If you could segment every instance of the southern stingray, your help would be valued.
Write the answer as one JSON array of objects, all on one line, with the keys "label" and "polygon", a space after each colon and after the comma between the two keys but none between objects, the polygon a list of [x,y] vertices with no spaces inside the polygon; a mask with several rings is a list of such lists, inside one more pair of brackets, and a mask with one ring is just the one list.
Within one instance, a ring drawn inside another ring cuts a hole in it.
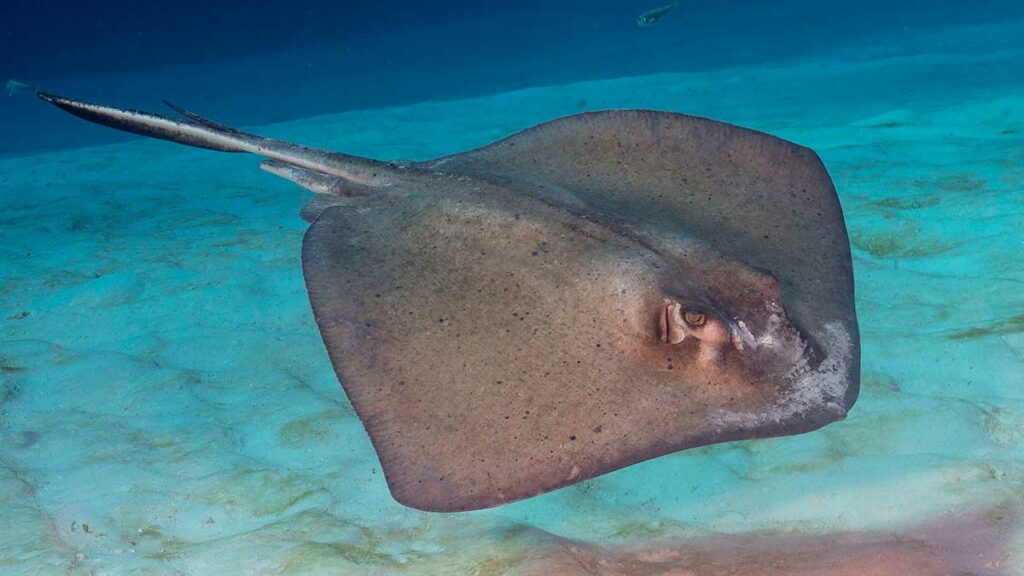
[{"label": "southern stingray", "polygon": [[81,118],[122,130],[214,150],[255,153],[268,159],[261,166],[317,193],[301,214],[310,224],[302,245],[302,266],[313,312],[334,369],[376,449],[393,496],[401,503],[428,511],[475,510],[530,497],[678,450],[715,443],[804,433],[845,417],[859,389],[859,338],[854,306],[851,256],[841,208],[828,174],[814,151],[766,134],[699,117],[654,111],[624,110],[580,114],[544,123],[479,149],[423,162],[382,162],[264,138],[223,126],[175,106],[181,120],[39,93],[43,99]]}]

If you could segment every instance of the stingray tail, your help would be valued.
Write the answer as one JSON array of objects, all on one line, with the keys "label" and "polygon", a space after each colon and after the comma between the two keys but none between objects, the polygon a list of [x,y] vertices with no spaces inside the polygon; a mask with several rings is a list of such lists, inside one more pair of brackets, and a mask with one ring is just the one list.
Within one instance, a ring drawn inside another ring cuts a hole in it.
[{"label": "stingray tail", "polygon": [[141,111],[123,109],[93,104],[39,91],[40,98],[76,116],[91,122],[123,131],[166,140],[201,148],[229,152],[243,152],[252,153],[308,170],[339,177],[351,182],[367,186],[379,186],[386,172],[386,165],[376,161],[266,138],[232,128],[212,121],[169,103],[169,107],[188,119],[180,120]]},{"label": "stingray tail", "polygon": [[101,106],[43,92],[39,92],[38,97],[76,116],[97,124],[132,133],[171,141],[196,147],[228,152],[258,152],[258,145],[260,137],[236,131],[228,131],[213,123],[185,122],[154,114],[138,111]]}]

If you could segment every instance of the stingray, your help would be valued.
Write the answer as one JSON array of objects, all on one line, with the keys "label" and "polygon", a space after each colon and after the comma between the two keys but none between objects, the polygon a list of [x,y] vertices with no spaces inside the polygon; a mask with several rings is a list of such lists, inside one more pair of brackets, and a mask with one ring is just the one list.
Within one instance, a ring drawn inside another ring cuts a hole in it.
[{"label": "stingray", "polygon": [[658,111],[620,110],[586,113],[553,120],[471,151],[420,162],[383,162],[265,138],[224,126],[172,105],[181,119],[97,105],[40,92],[39,97],[81,118],[117,129],[209,149],[263,155],[262,167],[316,193],[300,214],[310,223],[302,244],[302,267],[309,299],[331,363],[374,446],[393,497],[402,504],[427,511],[461,511],[486,508],[538,495],[669,453],[715,443],[804,433],[844,418],[858,396],[860,355],[849,244],[839,200],[822,162],[812,150],[763,133],[704,118]]}]

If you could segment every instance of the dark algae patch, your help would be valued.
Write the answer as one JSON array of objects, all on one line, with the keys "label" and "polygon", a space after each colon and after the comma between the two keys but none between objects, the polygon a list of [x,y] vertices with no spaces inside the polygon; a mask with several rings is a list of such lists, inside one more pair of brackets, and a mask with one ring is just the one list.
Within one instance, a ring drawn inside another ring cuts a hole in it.
[{"label": "dark algae patch", "polygon": [[862,375],[862,388],[873,392],[877,394],[899,394],[901,391],[898,381],[893,377],[887,374],[867,372]]},{"label": "dark algae patch", "polygon": [[927,197],[899,197],[887,198],[876,201],[874,204],[879,207],[899,210],[913,210],[931,207],[938,205],[942,199],[938,196],[931,196]]},{"label": "dark algae patch", "polygon": [[967,340],[980,338],[995,335],[1006,335],[1024,333],[1024,314],[1017,314],[1017,315],[1006,318],[984,327],[972,327],[967,329],[954,332],[947,337],[952,340]]},{"label": "dark algae patch", "polygon": [[953,246],[937,240],[924,237],[913,227],[902,227],[890,230],[852,231],[850,235],[850,241],[858,249],[878,258],[909,257],[924,257],[936,255],[951,250]]},{"label": "dark algae patch", "polygon": [[956,193],[975,192],[983,190],[988,186],[987,181],[969,173],[950,173],[937,178],[907,178],[898,180],[897,184],[902,188],[936,191],[947,193]]}]

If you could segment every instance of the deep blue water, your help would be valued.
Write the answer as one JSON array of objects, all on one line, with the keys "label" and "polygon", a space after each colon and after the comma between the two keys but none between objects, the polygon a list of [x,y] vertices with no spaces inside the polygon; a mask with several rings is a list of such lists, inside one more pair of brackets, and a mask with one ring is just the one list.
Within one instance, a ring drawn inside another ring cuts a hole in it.
[{"label": "deep blue water", "polygon": [[[663,0],[626,0],[391,2],[201,2],[197,0],[157,3],[119,1],[49,2],[9,0],[0,4],[0,78],[34,82],[48,90],[129,106],[151,107],[165,97],[224,121],[243,125],[433,99],[448,99],[531,86],[662,72],[681,72],[816,56],[866,37],[915,32],[942,25],[996,22],[1024,15],[1024,2],[1009,0],[978,2],[939,2],[920,0],[898,2],[783,0],[768,2],[684,2],[654,27],[640,28],[634,23],[638,12],[660,5]],[[112,141],[126,137],[66,118],[55,118],[30,98],[0,99],[0,155]]]}]

